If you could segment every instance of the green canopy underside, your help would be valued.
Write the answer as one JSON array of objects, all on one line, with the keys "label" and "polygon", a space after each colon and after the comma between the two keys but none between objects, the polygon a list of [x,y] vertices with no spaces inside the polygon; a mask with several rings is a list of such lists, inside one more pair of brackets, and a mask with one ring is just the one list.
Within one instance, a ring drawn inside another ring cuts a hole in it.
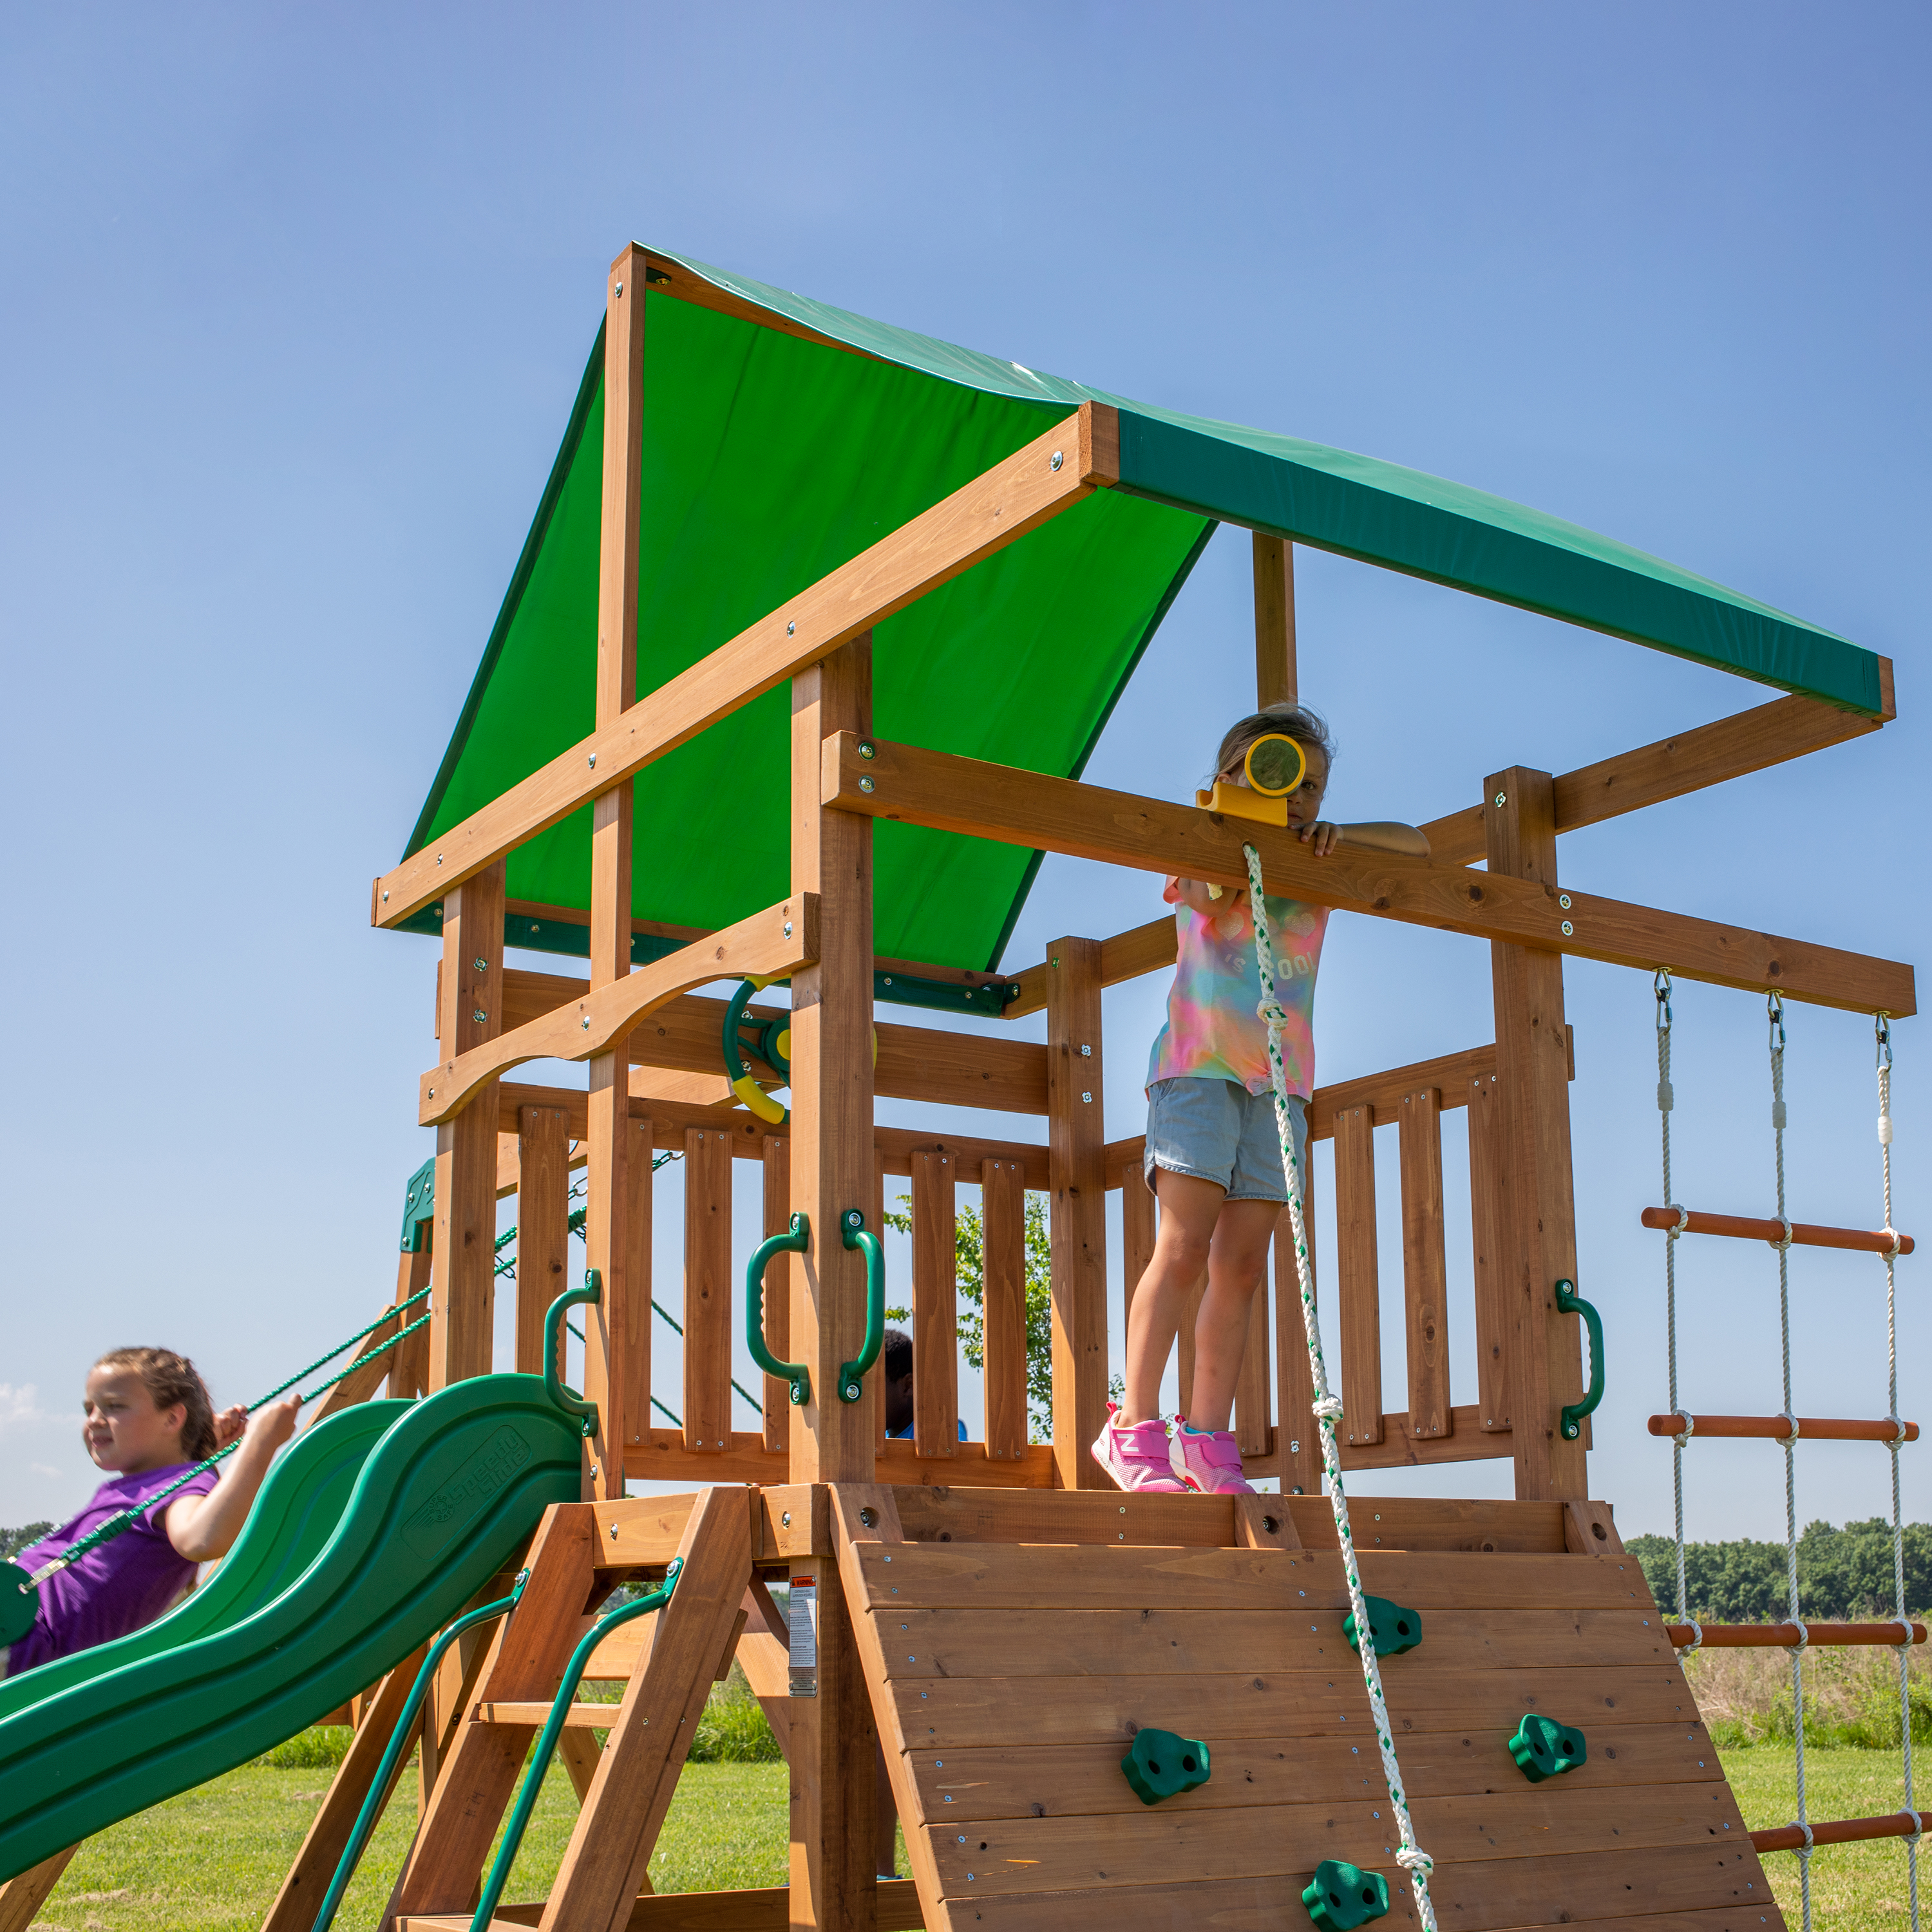
[{"label": "green canopy underside", "polygon": [[[1078,776],[1138,658],[1218,521],[1232,521],[1514,604],[1874,716],[1880,709],[1877,658],[1853,644],[1608,539],[1476,490],[1320,446],[1160,411],[875,322],[690,262],[682,266],[751,303],[868,352],[857,356],[655,292],[647,296],[638,686],[647,693],[1093,398],[1121,410],[1121,479],[875,628],[873,724],[880,736],[1064,776]],[[543,499],[458,726],[407,849],[415,851],[592,730],[603,413],[600,334]],[[788,699],[768,693],[636,778],[634,914],[710,928],[782,898],[789,889]],[[1022,850],[881,821],[877,827],[875,946],[881,955],[985,970],[996,967],[1036,862]],[[508,896],[581,911],[590,904],[588,808],[510,856]]]}]

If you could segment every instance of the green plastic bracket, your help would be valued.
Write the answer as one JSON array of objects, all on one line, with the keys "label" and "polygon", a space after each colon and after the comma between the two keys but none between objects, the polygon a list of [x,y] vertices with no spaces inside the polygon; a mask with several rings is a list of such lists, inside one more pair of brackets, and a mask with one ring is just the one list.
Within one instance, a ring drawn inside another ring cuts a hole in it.
[{"label": "green plastic bracket", "polygon": [[748,1350],[754,1362],[769,1375],[789,1381],[790,1402],[800,1406],[810,1400],[811,1378],[808,1365],[778,1360],[771,1353],[764,1335],[764,1288],[765,1270],[770,1260],[781,1252],[806,1252],[811,1237],[808,1216],[795,1212],[790,1217],[789,1232],[770,1237],[756,1250],[748,1264],[746,1280],[746,1322]]},{"label": "green plastic bracket", "polygon": [[546,1393],[556,1408],[579,1419],[581,1435],[586,1439],[596,1435],[599,1421],[597,1405],[584,1399],[563,1383],[557,1367],[562,1354],[559,1330],[569,1308],[574,1305],[599,1304],[602,1299],[601,1271],[594,1268],[586,1270],[583,1286],[566,1291],[552,1303],[546,1313],[543,1346],[544,1376]]},{"label": "green plastic bracket", "polygon": [[1604,1343],[1600,1318],[1594,1306],[1576,1293],[1573,1282],[1560,1279],[1555,1285],[1556,1304],[1559,1312],[1580,1315],[1590,1337],[1592,1371],[1588,1392],[1582,1403],[1564,1406],[1561,1412],[1561,1432],[1565,1440],[1575,1440],[1580,1436],[1582,1420],[1596,1409],[1604,1396],[1605,1382]]},{"label": "green plastic bracket", "polygon": [[1314,1924],[1325,1932],[1350,1932],[1368,1922],[1386,1916],[1390,1908],[1387,1882],[1379,1874],[1366,1871],[1348,1862],[1330,1859],[1322,1861],[1316,1869],[1313,1882],[1303,1891],[1302,1898]]},{"label": "green plastic bracket", "polygon": [[878,1235],[866,1229],[863,1212],[851,1208],[841,1217],[842,1244],[846,1249],[862,1250],[866,1258],[868,1282],[868,1322],[864,1343],[860,1357],[841,1364],[838,1392],[842,1401],[856,1402],[862,1393],[862,1377],[875,1364],[883,1346],[885,1324],[885,1274],[883,1246]]},{"label": "green plastic bracket", "polygon": [[406,1187],[405,1208],[401,1230],[400,1252],[422,1253],[430,1240],[434,1214],[435,1158],[432,1156],[411,1177]]},{"label": "green plastic bracket", "polygon": [[1586,1761],[1586,1742],[1583,1732],[1538,1714],[1526,1714],[1507,1742],[1511,1755],[1522,1774],[1532,1783],[1540,1782],[1580,1767]]},{"label": "green plastic bracket", "polygon": [[1126,1780],[1144,1804],[1150,1805],[1207,1784],[1211,1774],[1210,1754],[1206,1744],[1160,1729],[1142,1728],[1136,1732],[1131,1748],[1120,1762]]},{"label": "green plastic bracket", "polygon": [[[1417,1647],[1422,1640],[1422,1622],[1418,1612],[1386,1599],[1370,1595],[1365,1598],[1375,1652],[1378,1658],[1402,1655]],[[1356,1621],[1352,1611],[1344,1619],[1343,1632],[1352,1649],[1359,1652]]]}]

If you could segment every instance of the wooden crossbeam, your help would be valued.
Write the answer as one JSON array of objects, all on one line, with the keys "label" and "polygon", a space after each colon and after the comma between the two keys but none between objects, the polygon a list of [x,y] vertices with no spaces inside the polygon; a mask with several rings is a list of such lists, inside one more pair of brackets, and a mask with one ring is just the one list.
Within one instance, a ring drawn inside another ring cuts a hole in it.
[{"label": "wooden crossbeam", "polygon": [[476,1091],[514,1065],[539,1057],[584,1061],[611,1052],[652,1010],[692,987],[724,978],[782,974],[792,971],[817,956],[818,904],[816,895],[804,892],[675,953],[585,992],[575,1003],[454,1056],[420,1077],[419,1123],[433,1126],[454,1118]]},{"label": "wooden crossbeam", "polygon": [[1118,478],[1118,414],[1106,405],[1090,404],[782,605],[373,882],[371,924],[392,928],[434,903],[459,884],[760,696],[822,660],[882,621]]},{"label": "wooden crossbeam", "polygon": [[[1895,716],[1891,660],[1880,658],[1882,710],[1877,718],[1842,710],[1816,699],[1793,694],[1555,778],[1556,830],[1564,832],[1665,801],[1877,730]],[[1430,838],[1432,856],[1440,862],[1466,864],[1486,855],[1485,806],[1479,804],[1431,821],[1420,828]]]},{"label": "wooden crossbeam", "polygon": [[1340,850],[1317,860],[1292,832],[1177,804],[842,731],[826,740],[822,778],[824,802],[845,810],[1125,866],[1239,886],[1246,882],[1244,842],[1256,847],[1269,891],[1300,900],[1553,953],[1568,954],[1752,991],[1778,990],[1789,999],[1850,1010],[1906,1015],[1916,1010],[1910,966],[1661,910],[1397,854]]}]

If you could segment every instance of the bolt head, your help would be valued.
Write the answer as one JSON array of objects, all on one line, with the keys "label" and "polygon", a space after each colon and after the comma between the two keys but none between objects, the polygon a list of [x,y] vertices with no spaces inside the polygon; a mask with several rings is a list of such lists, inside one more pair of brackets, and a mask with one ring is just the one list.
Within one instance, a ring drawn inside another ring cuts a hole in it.
[{"label": "bolt head", "polygon": [[791,635],[795,634],[796,628],[795,620],[788,621],[787,629],[787,635]]},{"label": "bolt head", "polygon": [[860,781],[860,790],[865,794],[872,794],[875,789],[874,780],[868,775],[861,778]]},{"label": "bolt head", "polygon": [[794,928],[791,922],[788,921],[784,923],[782,929],[783,936],[789,939],[793,934]]},{"label": "bolt head", "polygon": [[1494,803],[1496,808],[1500,808],[1506,804],[1507,795],[1505,792],[1499,791],[1495,795]]},{"label": "bolt head", "polygon": [[593,753],[588,754],[587,764],[590,767],[594,768],[596,763],[596,754]]},{"label": "bolt head", "polygon": [[1567,920],[1562,922],[1561,930],[1563,935],[1567,938],[1574,936],[1574,928],[1572,922]]},{"label": "bolt head", "polygon": [[1570,896],[1567,893],[1562,893],[1558,896],[1559,906],[1566,910],[1570,909],[1572,904]]},{"label": "bolt head", "polygon": [[874,745],[868,741],[861,742],[859,747],[860,754],[862,759],[872,760],[876,757],[876,749]]},{"label": "bolt head", "polygon": [[1057,450],[1053,452],[1050,459],[1050,469],[1057,473],[1062,467],[1064,464],[1064,452]]}]

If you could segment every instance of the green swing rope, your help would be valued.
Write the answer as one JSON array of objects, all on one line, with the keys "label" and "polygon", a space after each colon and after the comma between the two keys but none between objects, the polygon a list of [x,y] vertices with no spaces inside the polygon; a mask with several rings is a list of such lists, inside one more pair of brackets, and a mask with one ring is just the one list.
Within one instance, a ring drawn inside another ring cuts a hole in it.
[{"label": "green swing rope", "polygon": [[[82,1556],[123,1533],[142,1514],[173,1496],[196,1477],[215,1466],[239,1447],[244,1437],[240,1436],[199,1463],[160,1492],[118,1513],[27,1577],[21,1587],[23,1593],[64,1570]],[[394,1316],[432,1292],[425,1288],[386,1312],[384,1315],[247,1407],[251,1415],[312,1372],[369,1336]],[[406,1326],[382,1345],[360,1355],[338,1372],[304,1394],[301,1399],[305,1405],[351,1373],[394,1348],[409,1335],[426,1325],[431,1318],[428,1314]]]},{"label": "green swing rope", "polygon": [[[1262,995],[1257,1012],[1268,1028],[1268,1049],[1314,1400],[1331,1506],[1357,1631],[1366,1634],[1371,1628],[1353,1540],[1336,1442],[1336,1423],[1344,1411],[1328,1382],[1317,1319],[1280,1037],[1288,1016],[1276,998],[1274,950],[1268,927],[1260,858],[1254,846],[1244,844]],[[1410,1875],[1419,1916],[1426,1932],[1438,1932],[1428,1882],[1434,1862],[1417,1844],[1396,1757],[1373,1642],[1363,1641],[1358,1651],[1389,1796],[1400,1834],[1396,1860]]]}]

